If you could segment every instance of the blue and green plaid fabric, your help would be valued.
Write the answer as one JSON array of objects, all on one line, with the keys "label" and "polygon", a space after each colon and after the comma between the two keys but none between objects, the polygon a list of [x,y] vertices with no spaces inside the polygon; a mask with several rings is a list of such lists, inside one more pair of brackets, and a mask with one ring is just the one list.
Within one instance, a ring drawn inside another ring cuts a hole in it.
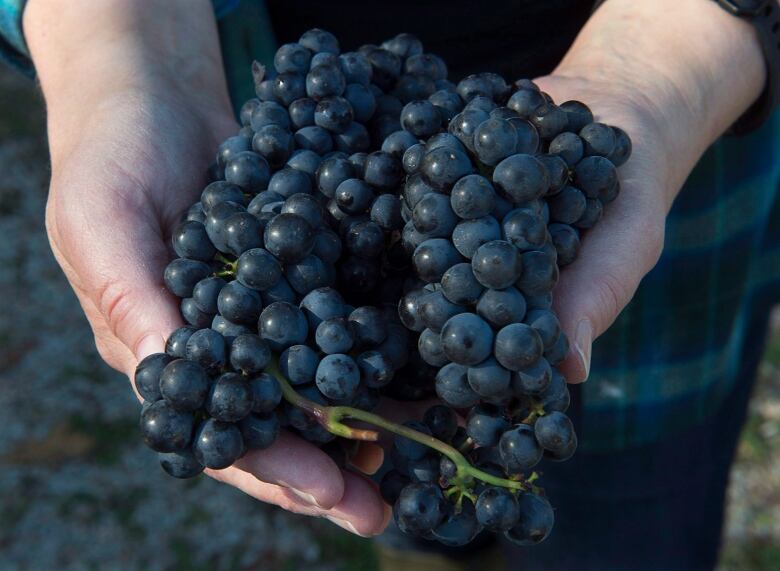
[{"label": "blue and green plaid fabric", "polygon": [[[581,389],[581,448],[590,451],[620,450],[658,441],[698,425],[714,414],[740,378],[740,365],[761,351],[762,333],[771,308],[780,297],[780,205],[777,194],[780,183],[780,113],[776,113],[760,130],[741,138],[721,138],[702,158],[675,202],[667,222],[665,250],[657,266],[646,276],[636,295],[610,330],[594,344],[591,378]],[[274,42],[269,19],[262,0],[215,2],[222,11],[219,26],[229,86],[235,107],[254,94],[248,66],[254,58],[267,64],[272,61]],[[20,0],[0,0],[0,31],[20,55],[24,44],[18,26]],[[7,25],[17,21],[16,32]]]}]

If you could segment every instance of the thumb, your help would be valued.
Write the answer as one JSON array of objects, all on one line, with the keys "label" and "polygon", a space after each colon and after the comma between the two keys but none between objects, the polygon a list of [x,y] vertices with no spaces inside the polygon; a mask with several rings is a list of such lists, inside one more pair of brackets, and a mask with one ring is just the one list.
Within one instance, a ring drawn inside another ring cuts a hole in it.
[{"label": "thumb", "polygon": [[92,327],[101,357],[110,365],[132,377],[137,362],[153,352],[163,352],[165,340],[171,331],[182,324],[176,300],[166,289],[163,280],[163,272],[169,257],[165,233],[140,192],[134,197],[121,199],[123,204],[117,204],[115,196],[111,204],[90,204],[88,209],[69,208],[65,217],[47,214],[47,223],[54,252],[74,288]]},{"label": "thumb", "polygon": [[562,272],[554,293],[555,306],[564,332],[570,340],[571,351],[559,368],[569,382],[582,382],[588,377],[590,370],[591,350],[592,342],[609,327],[632,298],[641,280],[658,261],[663,247],[664,231],[664,210],[658,199],[660,192],[646,192],[626,180],[626,191],[609,207],[603,220],[585,235],[578,258]]}]

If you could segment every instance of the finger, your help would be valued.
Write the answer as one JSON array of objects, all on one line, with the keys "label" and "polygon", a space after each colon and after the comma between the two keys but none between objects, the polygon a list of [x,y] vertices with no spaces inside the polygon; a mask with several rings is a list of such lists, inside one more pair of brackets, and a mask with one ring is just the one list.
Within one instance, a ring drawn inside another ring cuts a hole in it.
[{"label": "finger", "polygon": [[163,231],[145,200],[143,191],[124,180],[111,189],[120,196],[113,201],[104,203],[99,201],[86,212],[55,203],[59,197],[70,193],[56,193],[51,211],[62,214],[50,224],[53,240],[57,243],[60,254],[76,277],[74,287],[82,292],[91,302],[110,333],[127,348],[126,352],[116,351],[110,365],[125,372],[132,370],[136,361],[153,352],[160,351],[168,334],[182,323],[175,299],[167,292],[162,278],[168,255]]},{"label": "finger", "polygon": [[329,456],[310,444],[295,436],[286,432],[282,432],[276,442],[268,449],[251,451],[233,465],[237,469],[243,471],[264,482],[278,485],[288,489],[303,501],[328,510],[341,501],[345,491],[344,482],[341,471]]},{"label": "finger", "polygon": [[663,215],[656,198],[641,192],[633,192],[631,196],[626,196],[634,189],[627,183],[627,189],[614,204],[615,208],[605,216],[601,223],[585,235],[578,259],[564,270],[554,292],[555,306],[564,331],[571,341],[571,351],[561,366],[562,372],[570,382],[583,382],[589,374],[592,342],[610,326],[634,294],[641,280],[658,260],[663,244]]},{"label": "finger", "polygon": [[328,520],[351,532],[364,537],[370,537],[380,534],[388,524],[391,516],[391,511],[381,498],[375,485],[366,479],[356,474],[345,472],[344,477],[345,486],[343,499],[331,510],[324,514]]},{"label": "finger", "polygon": [[274,504],[288,511],[304,515],[323,517],[345,529],[355,534],[367,537],[381,533],[389,521],[390,513],[389,507],[385,505],[373,484],[354,474],[343,473],[344,493],[340,502],[329,510],[310,504],[290,493],[288,488],[260,481],[250,473],[234,466],[223,470],[206,470],[207,474],[217,480],[235,487],[247,494],[263,502]]}]

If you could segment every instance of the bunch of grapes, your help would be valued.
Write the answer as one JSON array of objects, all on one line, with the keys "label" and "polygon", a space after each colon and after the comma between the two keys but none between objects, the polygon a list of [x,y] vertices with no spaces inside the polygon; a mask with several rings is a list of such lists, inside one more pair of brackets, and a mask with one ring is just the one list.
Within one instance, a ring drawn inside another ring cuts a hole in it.
[{"label": "bunch of grapes", "polygon": [[[532,470],[543,458],[562,462],[574,454],[578,440],[568,416],[569,392],[557,366],[568,353],[568,343],[550,306],[560,268],[576,259],[581,232],[595,225],[619,191],[616,168],[629,158],[632,143],[622,130],[596,122],[586,105],[572,100],[558,106],[530,80],[511,86],[495,73],[476,74],[452,84],[442,58],[424,52],[420,40],[406,34],[341,55],[334,35],[316,28],[276,52],[273,70],[252,66],[257,96],[242,107],[240,132],[221,143],[204,191],[171,237],[177,257],[165,268],[165,284],[178,299],[186,325],[170,334],[165,353],[150,355],[138,365],[134,383],[144,401],[140,425],[144,441],[159,454],[162,468],[174,477],[191,478],[206,468],[227,468],[249,450],[269,447],[282,429],[291,430],[343,462],[347,438],[375,439],[375,431],[353,429],[341,421],[350,417],[397,433],[380,490],[402,532],[452,545],[465,545],[483,530],[502,533],[522,546],[542,541],[552,529],[553,512]],[[443,402],[428,409],[423,418],[398,425],[372,414],[382,395],[413,401],[435,395]]]}]

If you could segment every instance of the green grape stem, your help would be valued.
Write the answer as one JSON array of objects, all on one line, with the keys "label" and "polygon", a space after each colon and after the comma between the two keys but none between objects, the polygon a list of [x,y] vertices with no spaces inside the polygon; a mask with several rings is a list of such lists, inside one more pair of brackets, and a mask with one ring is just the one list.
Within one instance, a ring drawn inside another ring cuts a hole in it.
[{"label": "green grape stem", "polygon": [[[344,424],[343,420],[348,419],[357,420],[420,443],[436,451],[450,459],[456,465],[456,476],[450,481],[456,488],[467,489],[476,479],[494,486],[525,492],[532,490],[529,481],[504,479],[485,472],[471,465],[466,457],[455,448],[429,435],[400,424],[392,422],[374,413],[347,406],[328,406],[319,404],[298,394],[279,370],[274,360],[265,371],[275,376],[280,385],[283,397],[289,403],[304,410],[324,428],[334,435],[354,440],[373,441],[378,440],[378,432],[374,430],[357,428]],[[536,480],[535,473],[528,479]]]}]

